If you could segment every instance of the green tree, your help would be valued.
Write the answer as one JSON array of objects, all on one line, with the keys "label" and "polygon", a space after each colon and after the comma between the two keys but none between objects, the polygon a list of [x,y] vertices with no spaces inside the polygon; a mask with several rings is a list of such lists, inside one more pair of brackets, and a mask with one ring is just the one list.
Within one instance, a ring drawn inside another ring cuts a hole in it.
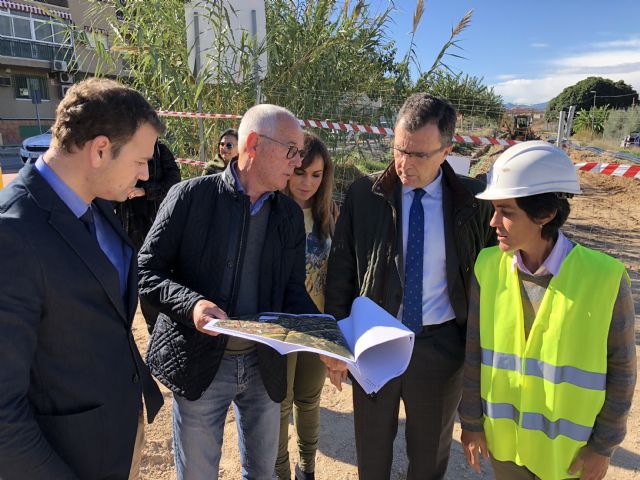
[{"label": "green tree", "polygon": [[[255,45],[247,34],[235,39],[230,20],[235,11],[226,2],[216,1],[201,2],[208,7],[205,15],[211,24],[217,41],[213,47],[214,62],[205,69],[207,73],[197,76],[189,68],[183,0],[130,0],[119,5],[117,18],[112,2],[95,1],[90,14],[109,25],[110,50],[95,50],[101,61],[97,75],[114,74],[140,91],[159,108],[183,111],[196,111],[199,104],[204,112],[241,113],[255,103],[254,61],[264,49],[269,54],[266,77],[261,84],[263,101],[284,105],[301,118],[329,119],[340,121],[369,121],[385,118],[390,122],[411,85],[407,66],[415,61],[415,44],[411,43],[412,53],[398,63],[395,43],[386,34],[392,27],[391,13],[397,8],[393,1],[381,12],[373,14],[366,0],[272,0],[266,3],[267,36],[263,44]],[[168,118],[167,123],[172,136],[172,146],[179,156],[195,156],[200,149],[196,121]],[[471,15],[470,11],[452,31],[430,69],[448,68],[444,60],[448,49],[457,46],[457,35],[468,25]],[[220,130],[238,122],[206,122],[205,137],[211,144]],[[423,0],[418,0],[413,27],[414,34],[422,16]],[[230,51],[234,56],[229,62],[222,61]],[[75,32],[78,39],[82,40],[82,32]]]},{"label": "green tree", "polygon": [[590,130],[595,134],[602,134],[606,123],[610,113],[611,112],[608,105],[592,108],[588,110],[582,110],[576,113],[573,125],[573,129],[577,132],[588,130]]},{"label": "green tree", "polygon": [[502,97],[494,92],[493,88],[484,84],[484,78],[452,73],[441,69],[429,74],[423,74],[416,83],[414,91],[425,91],[437,96],[452,99],[456,110],[463,115],[499,120],[504,112],[503,101]]},{"label": "green tree", "polygon": [[612,80],[599,77],[589,77],[571,86],[566,88],[557,96],[552,99],[547,106],[545,113],[545,118],[549,121],[558,119],[558,112],[572,105],[576,105],[578,111],[588,109],[594,106],[594,98],[595,100],[595,106],[601,106],[608,105],[612,108],[625,108],[638,101],[638,94],[632,87],[621,80],[616,82]]}]

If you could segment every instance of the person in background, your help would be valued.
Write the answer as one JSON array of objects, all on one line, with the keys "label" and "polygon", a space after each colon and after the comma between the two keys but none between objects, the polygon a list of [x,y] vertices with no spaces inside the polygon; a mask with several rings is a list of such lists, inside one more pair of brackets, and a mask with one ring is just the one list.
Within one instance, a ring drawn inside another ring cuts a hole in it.
[{"label": "person in background", "polygon": [[128,199],[123,202],[116,204],[115,210],[132,242],[139,251],[149,230],[154,221],[160,205],[170,188],[181,180],[180,170],[171,151],[164,143],[157,141],[154,148],[154,154],[149,164],[149,180],[139,180],[128,196]]},{"label": "person in background", "polygon": [[528,141],[507,149],[494,163],[486,190],[475,197],[492,201],[495,211],[490,224],[497,232],[498,246],[482,250],[478,256],[472,276],[462,403],[460,409],[463,449],[468,462],[476,471],[480,471],[479,455],[490,456],[496,480],[572,479],[599,480],[605,477],[612,453],[624,437],[636,379],[634,309],[629,277],[623,264],[614,258],[571,241],[560,230],[571,211],[567,198],[581,192],[574,165],[561,149],[541,141]]},{"label": "person in background", "polygon": [[[326,147],[320,138],[314,134],[305,131],[303,149],[305,153],[301,166],[295,169],[293,175],[289,180],[285,191],[300,207],[304,214],[306,238],[306,289],[320,311],[324,311],[324,289],[326,281],[327,262],[337,214],[337,207],[332,199],[334,167]],[[324,364],[316,353],[305,352],[287,354],[287,395],[281,404],[280,438],[278,456],[276,463],[276,475],[279,480],[290,480],[291,476],[288,448],[288,437],[289,421],[293,408],[295,428],[298,440],[299,461],[295,468],[295,480],[315,480],[315,462],[320,426],[320,398],[327,372]]]},{"label": "person in background", "polygon": [[238,159],[238,132],[234,129],[227,129],[222,134],[218,142],[218,152],[214,160],[206,162],[203,175],[208,175],[217,173],[225,169],[230,162]]}]

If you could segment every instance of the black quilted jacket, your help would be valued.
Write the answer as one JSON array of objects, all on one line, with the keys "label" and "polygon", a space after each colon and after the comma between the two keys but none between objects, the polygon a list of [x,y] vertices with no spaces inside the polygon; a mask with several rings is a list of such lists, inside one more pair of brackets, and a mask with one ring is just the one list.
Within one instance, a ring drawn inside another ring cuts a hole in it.
[{"label": "black quilted jacket", "polygon": [[[239,232],[249,220],[249,197],[236,191],[232,174],[228,168],[223,173],[188,180],[172,187],[163,203],[139,255],[140,291],[141,300],[160,313],[156,321],[149,325],[152,332],[147,361],[153,374],[172,391],[190,400],[198,399],[213,380],[224,352],[228,337],[224,335],[214,337],[198,332],[193,325],[192,310],[198,300],[207,299],[217,304],[230,316],[234,315],[239,280],[235,280],[232,295],[224,298],[220,286],[223,272],[230,260],[226,257],[230,243],[239,237],[229,232]],[[305,290],[305,232],[302,212],[290,198],[276,192],[271,200],[271,208],[261,261],[258,300],[259,310],[295,313],[316,313],[317,309]],[[284,399],[286,391],[286,358],[269,347],[258,345],[257,350],[262,378],[270,398],[278,403]],[[245,255],[242,237],[239,255]]]}]

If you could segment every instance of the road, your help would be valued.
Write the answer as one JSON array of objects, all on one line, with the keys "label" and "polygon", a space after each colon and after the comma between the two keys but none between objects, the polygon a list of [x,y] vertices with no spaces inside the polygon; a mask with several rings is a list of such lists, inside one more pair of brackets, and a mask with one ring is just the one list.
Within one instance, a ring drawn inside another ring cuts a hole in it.
[{"label": "road", "polygon": [[6,185],[15,177],[20,168],[22,168],[23,164],[19,156],[19,151],[18,147],[0,147],[0,164],[2,168],[3,178],[3,184]]}]

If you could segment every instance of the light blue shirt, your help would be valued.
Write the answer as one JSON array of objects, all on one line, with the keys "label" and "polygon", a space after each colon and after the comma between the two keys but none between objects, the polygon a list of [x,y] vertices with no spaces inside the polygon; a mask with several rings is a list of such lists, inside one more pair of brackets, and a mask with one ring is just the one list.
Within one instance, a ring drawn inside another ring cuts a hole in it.
[{"label": "light blue shirt", "polygon": [[[446,268],[445,240],[442,195],[442,171],[440,170],[435,180],[422,189],[426,192],[421,201],[424,211],[424,219],[425,223],[424,232],[423,279],[422,312],[422,325],[433,325],[443,323],[456,317],[449,299]],[[414,188],[402,185],[402,221],[403,251],[406,252],[409,226],[409,214],[414,195]],[[402,322],[402,305],[398,314],[398,319]],[[403,258],[408,257],[404,252]]]},{"label": "light blue shirt", "polygon": [[[96,235],[100,247],[111,263],[118,270],[121,294],[125,300],[128,273],[133,250],[124,242],[108,221],[101,213],[98,208],[92,208],[96,229]],[[90,205],[86,204],[46,163],[41,156],[36,160],[35,167],[43,178],[78,219],[86,212]]]},{"label": "light blue shirt", "polygon": [[[274,192],[266,192],[259,197],[255,203],[250,206],[250,215],[253,216],[257,214],[261,209],[265,202],[274,195]],[[246,195],[244,188],[240,182],[236,169],[237,165],[236,161],[231,163],[230,167],[235,183],[236,189],[241,193]]]}]

